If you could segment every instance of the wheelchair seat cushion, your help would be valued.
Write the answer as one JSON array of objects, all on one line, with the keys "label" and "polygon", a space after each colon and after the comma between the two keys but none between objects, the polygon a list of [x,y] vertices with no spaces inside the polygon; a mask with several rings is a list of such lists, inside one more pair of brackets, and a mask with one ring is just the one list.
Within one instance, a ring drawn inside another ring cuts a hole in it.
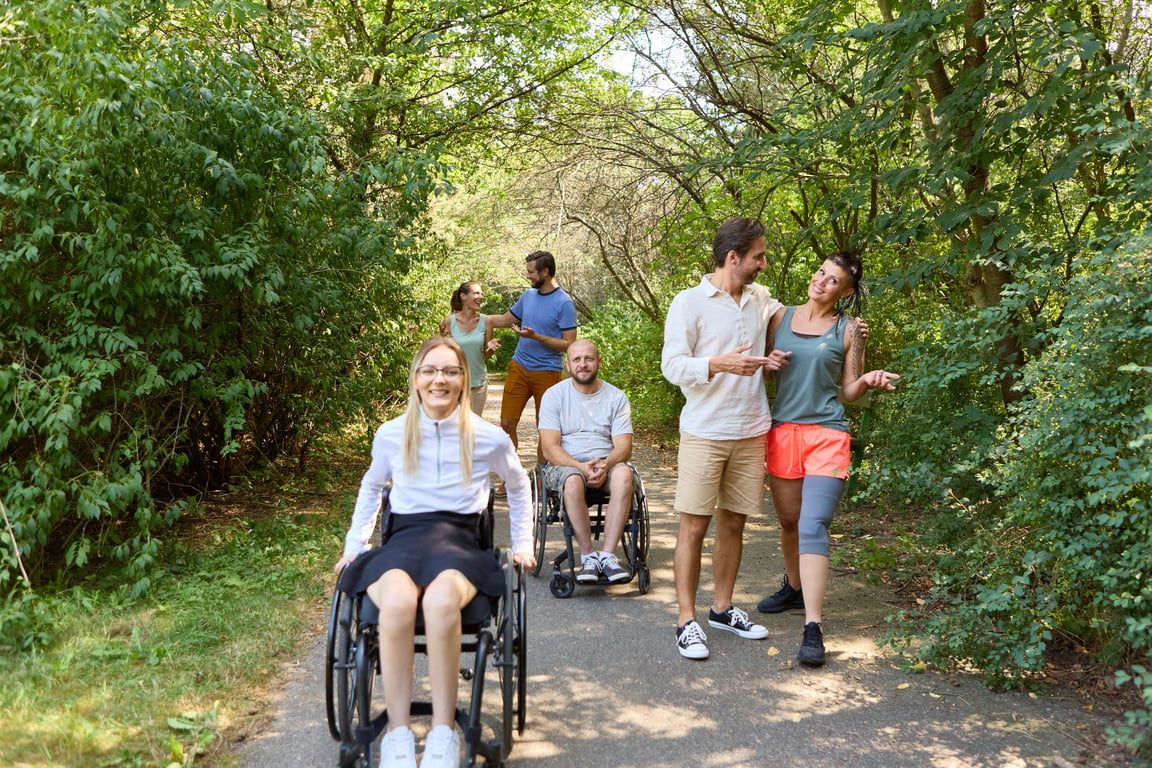
[{"label": "wheelchair seat cushion", "polygon": [[394,514],[391,535],[381,546],[360,554],[344,570],[339,580],[339,590],[351,594],[362,593],[388,570],[397,569],[405,571],[418,586],[427,586],[443,571],[453,569],[460,571],[482,594],[494,597],[503,595],[505,583],[500,564],[493,551],[481,549],[480,514],[463,515],[450,512],[432,512],[413,514]]}]

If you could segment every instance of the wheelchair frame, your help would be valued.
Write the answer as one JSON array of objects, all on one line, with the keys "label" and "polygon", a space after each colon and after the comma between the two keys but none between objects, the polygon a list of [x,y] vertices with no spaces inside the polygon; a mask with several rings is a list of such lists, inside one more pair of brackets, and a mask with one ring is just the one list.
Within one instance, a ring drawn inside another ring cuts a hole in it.
[{"label": "wheelchair frame", "polygon": [[[480,593],[463,609],[462,664],[465,654],[472,654],[471,665],[460,668],[461,677],[473,685],[468,711],[458,704],[455,719],[463,734],[464,766],[503,767],[513,745],[513,726],[522,735],[526,720],[526,671],[527,665],[526,598],[524,567],[512,563],[512,551],[492,549],[493,503],[492,495],[481,522],[481,539],[500,561],[505,577],[504,595],[494,598]],[[339,765],[343,768],[374,768],[378,760],[376,741],[386,728],[389,712],[383,707],[373,715],[372,694],[380,671],[377,611],[365,592],[350,596],[336,586],[328,624],[325,684],[327,719],[332,738],[339,742]],[[498,673],[502,697],[502,723],[492,739],[483,739],[482,704],[489,658]],[[426,653],[422,610],[417,609],[415,653]],[[431,702],[413,700],[410,711],[413,716],[432,715]],[[392,527],[387,496],[381,514],[385,541]]]},{"label": "wheelchair frame", "polygon": [[[552,594],[559,599],[573,596],[576,586],[606,586],[610,584],[602,574],[596,583],[579,584],[575,577],[577,559],[573,544],[573,529],[564,509],[562,492],[546,490],[545,486],[543,465],[537,464],[532,473],[532,492],[535,512],[533,530],[536,565],[531,574],[538,577],[544,560],[548,524],[561,522],[566,547],[553,561],[553,569],[549,587]],[[647,501],[642,479],[634,467],[630,467],[633,477],[633,498],[621,541],[631,573],[629,580],[615,583],[629,583],[634,579],[641,594],[646,594],[650,587],[650,573],[646,562],[649,549],[650,527]],[[589,507],[589,517],[593,540],[599,540],[605,528],[604,506],[608,503],[608,495],[599,489],[586,489],[585,497]]]}]

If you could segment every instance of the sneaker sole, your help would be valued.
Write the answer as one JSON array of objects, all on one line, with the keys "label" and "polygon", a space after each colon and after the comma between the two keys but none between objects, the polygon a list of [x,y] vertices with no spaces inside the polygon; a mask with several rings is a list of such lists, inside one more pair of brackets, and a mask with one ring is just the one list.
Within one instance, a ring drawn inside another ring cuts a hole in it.
[{"label": "sneaker sole", "polygon": [[778,605],[766,605],[762,602],[756,606],[759,613],[770,614],[780,613],[788,610],[797,609],[804,609],[804,604],[802,600],[800,601],[794,601],[786,604]]},{"label": "sneaker sole", "polygon": [[709,655],[709,651],[706,647],[702,650],[696,650],[686,649],[678,646],[678,651],[682,657],[693,660],[702,660],[707,659]]},{"label": "sneaker sole", "polygon": [[630,579],[630,574],[625,572],[612,576],[606,576],[608,583],[613,584],[617,583],[624,582]]},{"label": "sneaker sole", "polygon": [[763,639],[767,638],[769,633],[767,628],[761,627],[761,631],[746,631],[735,628],[730,625],[714,621],[710,619],[708,623],[710,627],[724,630],[737,635],[745,639]]},{"label": "sneaker sole", "polygon": [[595,576],[587,577],[577,576],[575,579],[576,583],[583,584],[595,584],[599,581],[599,577]]},{"label": "sneaker sole", "polygon": [[799,655],[798,654],[797,659],[801,664],[808,666],[819,667],[825,665],[825,660],[823,656],[816,658],[807,659]]}]

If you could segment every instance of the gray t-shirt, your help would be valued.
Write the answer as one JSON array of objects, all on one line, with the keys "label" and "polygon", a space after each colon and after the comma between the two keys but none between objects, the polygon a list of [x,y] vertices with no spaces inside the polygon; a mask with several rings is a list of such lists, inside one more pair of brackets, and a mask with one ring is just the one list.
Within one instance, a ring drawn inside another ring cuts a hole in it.
[{"label": "gray t-shirt", "polygon": [[539,428],[559,431],[561,435],[561,447],[577,460],[582,461],[606,457],[613,448],[612,436],[632,433],[630,403],[624,392],[602,379],[600,390],[594,394],[586,395],[575,390],[572,378],[567,378],[546,390],[541,401]]}]

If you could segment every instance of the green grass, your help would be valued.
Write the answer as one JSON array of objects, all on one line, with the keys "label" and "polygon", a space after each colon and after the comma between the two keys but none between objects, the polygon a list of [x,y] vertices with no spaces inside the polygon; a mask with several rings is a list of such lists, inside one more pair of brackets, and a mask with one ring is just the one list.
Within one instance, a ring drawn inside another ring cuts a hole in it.
[{"label": "green grass", "polygon": [[273,503],[253,501],[251,491],[235,495],[222,515],[210,512],[185,524],[181,540],[164,546],[153,586],[143,598],[131,600],[127,588],[93,586],[100,575],[48,598],[38,589],[39,606],[50,611],[49,641],[26,651],[0,654],[0,765],[43,768],[63,766],[188,766],[208,763],[217,731],[242,731],[267,713],[267,705],[252,694],[282,667],[279,662],[295,653],[302,639],[314,635],[332,583],[332,565],[338,558],[352,503],[350,493],[295,496],[279,487],[271,496]]}]

